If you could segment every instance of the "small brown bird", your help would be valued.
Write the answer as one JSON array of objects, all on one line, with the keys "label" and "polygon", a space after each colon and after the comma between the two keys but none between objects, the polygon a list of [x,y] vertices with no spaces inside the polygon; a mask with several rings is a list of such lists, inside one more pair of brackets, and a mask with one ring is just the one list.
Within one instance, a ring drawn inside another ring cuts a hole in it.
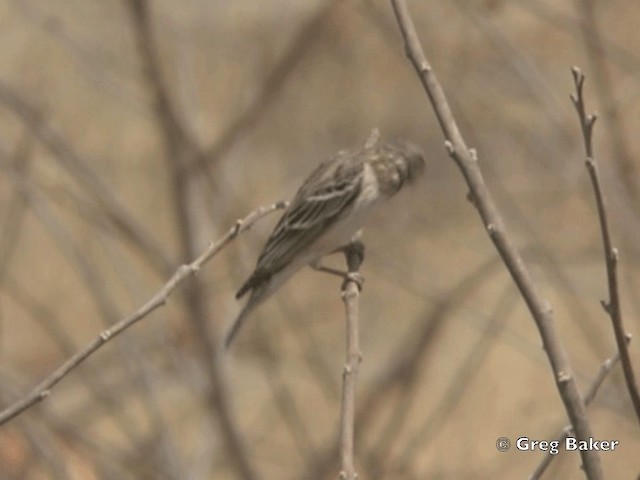
[{"label": "small brown bird", "polygon": [[362,226],[369,212],[378,204],[394,195],[407,183],[411,182],[423,172],[425,164],[422,150],[409,142],[380,143],[378,130],[374,129],[362,149],[340,151],[334,157],[318,166],[302,185],[270,235],[259,257],[254,271],[237,293],[238,299],[250,292],[249,298],[232,325],[225,339],[225,347],[229,346],[249,313],[267,298],[297,271],[307,265],[318,266],[323,257],[346,246]]}]

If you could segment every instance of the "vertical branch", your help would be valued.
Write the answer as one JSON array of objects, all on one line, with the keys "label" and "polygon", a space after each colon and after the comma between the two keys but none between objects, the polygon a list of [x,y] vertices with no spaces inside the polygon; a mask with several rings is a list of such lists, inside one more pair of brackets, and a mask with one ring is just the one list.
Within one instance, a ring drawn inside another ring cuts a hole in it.
[{"label": "vertical branch", "polygon": [[618,250],[613,246],[610,233],[606,208],[606,201],[599,180],[597,165],[594,155],[592,139],[593,127],[597,118],[595,114],[587,115],[585,111],[583,88],[585,77],[577,67],[573,67],[572,71],[576,92],[571,98],[577,112],[583,136],[586,155],[586,164],[594,191],[600,224],[606,266],[609,295],[609,302],[602,302],[603,307],[610,317],[616,341],[620,354],[620,358],[628,391],[637,417],[640,423],[640,397],[627,345],[627,337],[623,323],[620,302],[617,276]]},{"label": "vertical branch", "polygon": [[340,480],[355,480],[357,476],[354,463],[355,402],[355,395],[357,376],[361,359],[359,340],[359,291],[362,280],[358,272],[364,257],[364,245],[358,241],[350,244],[344,251],[349,272],[342,289],[342,297],[345,305],[346,319],[346,361],[343,373],[343,383],[341,403],[340,445],[341,468],[340,475]]},{"label": "vertical branch", "polygon": [[[148,4],[147,0],[127,0],[131,11],[136,41],[143,64],[147,81],[154,94],[154,103],[156,118],[165,143],[167,168],[170,174],[175,219],[179,242],[181,260],[185,262],[194,257],[197,250],[195,229],[197,224],[190,203],[191,186],[189,176],[185,167],[193,157],[199,155],[201,148],[189,134],[189,130],[178,114],[172,102],[168,84],[162,72],[158,50],[153,33]],[[241,478],[248,480],[258,478],[232,414],[226,387],[219,362],[216,361],[217,343],[211,330],[205,294],[202,283],[196,278],[190,278],[184,292],[185,307],[192,327],[203,365],[208,376],[207,395],[208,405],[220,431],[230,461]]]},{"label": "vertical branch", "polygon": [[[484,180],[475,152],[468,148],[460,132],[442,88],[425,56],[412,19],[404,0],[391,0],[392,5],[404,40],[406,54],[414,67],[431,103],[445,138],[445,144],[452,159],[456,162],[470,189],[470,196],[492,241],[520,292],[535,322],[551,367],[557,388],[578,440],[588,441],[589,437],[593,437],[592,429],[565,349],[556,331],[554,314],[550,304],[541,294],[519,252],[508,233],[501,215]],[[603,472],[598,453],[594,451],[580,451],[585,473],[590,480],[603,478]]]}]

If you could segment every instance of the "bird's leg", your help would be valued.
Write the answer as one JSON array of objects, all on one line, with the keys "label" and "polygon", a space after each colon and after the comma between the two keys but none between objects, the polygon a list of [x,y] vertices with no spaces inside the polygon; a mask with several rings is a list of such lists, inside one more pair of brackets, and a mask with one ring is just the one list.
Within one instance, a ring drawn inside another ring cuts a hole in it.
[{"label": "bird's leg", "polygon": [[322,265],[321,259],[320,259],[310,264],[313,269],[319,272],[322,272],[333,275],[338,276],[344,279],[348,274],[349,272],[334,268]]},{"label": "bird's leg", "polygon": [[348,271],[343,284],[343,290],[344,290],[348,281],[352,281],[356,283],[359,291],[362,291],[364,280],[363,276],[359,272],[360,266],[364,260],[365,247],[363,242],[361,240],[361,232],[358,232],[351,240],[349,244],[342,248],[347,263]]},{"label": "bird's leg", "polygon": [[[311,263],[310,265],[314,270],[341,277],[345,283],[349,281],[353,281],[357,284],[360,291],[361,291],[364,283],[364,279],[362,275],[350,266],[349,271],[345,271],[338,269],[322,265],[322,259],[318,259],[317,261]],[[352,240],[350,243],[337,249],[331,253],[344,252],[349,262],[349,258],[356,258],[358,268],[364,257],[364,244],[359,240]]]}]

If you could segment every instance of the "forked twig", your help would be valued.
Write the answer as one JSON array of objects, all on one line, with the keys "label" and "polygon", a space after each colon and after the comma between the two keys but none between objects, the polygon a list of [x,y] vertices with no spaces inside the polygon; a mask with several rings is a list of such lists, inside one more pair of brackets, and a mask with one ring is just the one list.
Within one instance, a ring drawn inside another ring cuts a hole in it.
[{"label": "forked twig", "polygon": [[[602,364],[598,373],[592,382],[584,397],[585,406],[589,406],[595,398],[599,389],[604,381],[620,359],[619,350]],[[528,480],[539,480],[551,463],[557,455],[547,453],[545,456],[528,478]],[[559,442],[563,442],[571,432],[571,426],[567,424],[555,437]],[[630,340],[630,337],[627,337],[627,344]]]},{"label": "forked twig", "polygon": [[617,276],[618,252],[612,243],[608,221],[606,206],[606,200],[600,184],[597,165],[594,155],[592,138],[594,124],[597,118],[595,114],[586,114],[584,102],[583,89],[585,78],[579,68],[573,66],[572,71],[576,92],[570,96],[576,109],[583,136],[586,155],[586,164],[594,191],[600,224],[606,266],[609,295],[609,302],[601,302],[604,309],[610,317],[616,341],[620,354],[620,358],[626,383],[638,421],[640,422],[640,396],[627,345],[627,335],[624,328],[621,310]]}]

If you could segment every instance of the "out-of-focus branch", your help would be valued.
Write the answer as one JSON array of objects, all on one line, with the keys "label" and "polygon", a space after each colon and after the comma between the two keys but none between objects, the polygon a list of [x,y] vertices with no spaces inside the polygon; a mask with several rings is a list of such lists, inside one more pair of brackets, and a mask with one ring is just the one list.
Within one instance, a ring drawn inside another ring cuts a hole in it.
[{"label": "out-of-focus branch", "polygon": [[135,31],[137,44],[143,63],[144,75],[153,94],[153,105],[156,110],[156,115],[162,124],[164,134],[172,136],[167,140],[173,144],[187,143],[191,146],[197,145],[189,136],[187,129],[183,120],[179,115],[172,101],[166,79],[162,72],[158,51],[155,45],[147,0],[130,0],[126,3],[132,10],[132,17],[135,22]]},{"label": "out-of-focus branch", "polygon": [[630,200],[637,204],[640,200],[640,172],[633,158],[625,133],[625,125],[614,94],[616,90],[612,79],[610,67],[604,55],[605,51],[604,45],[597,19],[596,4],[593,0],[582,0],[580,28],[584,41],[592,73],[597,94],[603,106],[604,127],[611,141],[612,152],[614,161],[612,162],[617,172],[618,180],[623,186]]},{"label": "out-of-focus branch", "polygon": [[455,410],[461,401],[469,395],[465,393],[473,382],[498,338],[509,316],[509,312],[514,309],[517,298],[514,294],[512,289],[505,287],[499,297],[494,311],[489,314],[479,340],[469,352],[451,377],[451,381],[444,390],[440,398],[419,429],[405,443],[405,447],[400,449],[400,453],[387,464],[380,464],[375,468],[382,473],[371,477],[374,479],[405,477],[435,436],[455,414]]},{"label": "out-of-focus branch", "polygon": [[[9,267],[9,264],[14,255],[14,249],[18,246],[24,218],[26,203],[20,192],[20,188],[15,188],[10,200],[8,201],[2,224],[0,239],[0,287],[4,284],[5,277]],[[33,139],[29,134],[25,133],[18,143],[15,151],[10,155],[11,159],[7,163],[11,164],[6,167],[12,169],[22,176],[27,177],[32,160],[32,155]],[[0,166],[4,167],[4,162],[0,162]],[[6,153],[0,150],[0,154]]]},{"label": "out-of-focus branch", "polygon": [[91,342],[72,356],[50,375],[23,397],[5,409],[0,412],[0,425],[8,421],[47,397],[56,384],[111,339],[126,330],[161,306],[165,305],[172,292],[187,278],[197,273],[204,264],[241,233],[263,217],[277,209],[285,208],[286,203],[281,202],[259,208],[252,212],[243,219],[239,219],[219,241],[211,243],[207,249],[195,260],[178,268],[166,284],[152,297],[133,314],[121,320],[109,328],[104,330]]},{"label": "out-of-focus branch", "polygon": [[[584,33],[582,20],[576,17],[575,13],[563,8],[559,2],[547,2],[543,0],[515,0],[509,3],[527,12],[536,18],[561,31],[573,38],[577,38],[580,34]],[[640,58],[632,44],[619,41],[614,35],[600,36],[598,54],[611,60],[616,68],[625,73],[635,75],[640,69]]]},{"label": "out-of-focus branch", "polygon": [[[197,222],[191,202],[192,190],[191,179],[185,168],[192,158],[199,156],[201,150],[195,139],[190,136],[188,126],[179,116],[172,102],[168,84],[161,68],[159,52],[152,29],[151,13],[148,0],[128,0],[136,43],[143,66],[146,80],[154,94],[154,111],[165,148],[165,160],[169,177],[176,232],[178,237],[181,261],[186,261],[196,255]],[[183,296],[184,304],[199,352],[199,359],[208,377],[206,397],[211,419],[219,430],[227,456],[235,471],[245,480],[253,480],[257,477],[240,432],[232,415],[226,387],[219,362],[215,361],[218,348],[215,331],[212,331],[203,284],[196,277],[191,277],[184,288]]]},{"label": "out-of-focus branch", "polygon": [[356,480],[358,476],[355,469],[354,456],[355,408],[355,394],[357,377],[361,358],[361,354],[359,342],[359,294],[360,284],[354,277],[359,275],[359,269],[364,257],[364,245],[360,242],[354,242],[345,249],[345,255],[349,273],[342,290],[342,297],[345,305],[346,321],[346,361],[343,373],[342,398],[341,403],[340,437],[341,467],[339,478],[343,480]]},{"label": "out-of-focus branch", "polygon": [[278,62],[267,75],[251,105],[227,126],[214,144],[200,155],[195,157],[188,167],[190,174],[197,174],[218,162],[220,158],[231,149],[239,138],[258,123],[269,107],[277,98],[290,75],[300,63],[307,53],[310,47],[324,30],[325,23],[337,1],[331,0],[322,3],[321,7],[306,21],[301,25],[293,36],[286,51]]},{"label": "out-of-focus branch", "polygon": [[71,146],[64,137],[53,130],[42,120],[39,111],[11,87],[0,81],[0,103],[20,119],[34,137],[52,154],[55,161],[78,182],[81,187],[90,195],[91,199],[97,201],[104,210],[106,216],[123,236],[130,242],[147,262],[158,272],[167,276],[172,270],[171,261],[152,235],[142,228],[141,223],[134,219],[109,186],[90,168],[88,160],[81,157]]},{"label": "out-of-focus branch", "polygon": [[[424,54],[412,19],[404,0],[391,0],[392,5],[404,40],[406,54],[413,65],[428,96],[446,140],[446,145],[450,155],[459,167],[469,187],[472,200],[490,237],[525,301],[536,324],[552,369],[557,388],[578,439],[587,440],[593,436],[583,400],[579,393],[573,372],[566,352],[554,328],[554,315],[549,303],[541,294],[521,256],[507,232],[502,218],[484,181],[475,153],[468,148],[458,128],[443,90]],[[584,470],[589,479],[603,479],[603,472],[599,457],[595,451],[581,451]]]},{"label": "out-of-focus branch", "polygon": [[[595,398],[603,382],[615,366],[620,359],[620,352],[616,351],[614,355],[606,360],[601,366],[597,375],[594,379],[584,397],[585,405],[589,406]],[[542,476],[553,460],[558,455],[546,454],[544,458],[528,478],[528,480],[539,480]],[[555,437],[561,444],[566,439],[571,432],[571,425],[566,425]],[[627,344],[631,338],[627,336]]]},{"label": "out-of-focus branch", "polygon": [[[143,63],[147,81],[154,93],[154,109],[166,151],[165,158],[169,175],[176,230],[179,238],[180,258],[185,259],[192,258],[196,250],[196,230],[197,226],[190,200],[192,188],[185,167],[191,159],[199,154],[200,149],[196,142],[188,134],[188,128],[179,117],[173,106],[169,89],[160,65],[158,50],[153,33],[148,2],[144,0],[129,0],[128,4],[131,9],[134,32],[141,59]],[[199,357],[208,377],[206,396],[212,419],[220,432],[227,455],[234,468],[243,479],[250,480],[257,478],[240,433],[232,416],[227,393],[219,362],[215,361],[217,349],[215,334],[211,330],[203,286],[197,278],[191,278],[184,290],[184,303],[199,351]]]},{"label": "out-of-focus branch", "polygon": [[608,222],[605,197],[600,184],[597,165],[594,155],[592,139],[593,127],[597,117],[593,114],[586,115],[583,93],[583,88],[585,77],[577,67],[573,67],[572,70],[576,91],[571,97],[573,103],[576,109],[581,128],[584,141],[586,157],[586,164],[594,191],[601,230],[607,275],[609,295],[609,301],[601,303],[611,319],[616,342],[620,353],[620,357],[626,383],[638,421],[640,422],[640,396],[627,345],[626,335],[621,312],[617,274],[618,252],[612,243]]}]

